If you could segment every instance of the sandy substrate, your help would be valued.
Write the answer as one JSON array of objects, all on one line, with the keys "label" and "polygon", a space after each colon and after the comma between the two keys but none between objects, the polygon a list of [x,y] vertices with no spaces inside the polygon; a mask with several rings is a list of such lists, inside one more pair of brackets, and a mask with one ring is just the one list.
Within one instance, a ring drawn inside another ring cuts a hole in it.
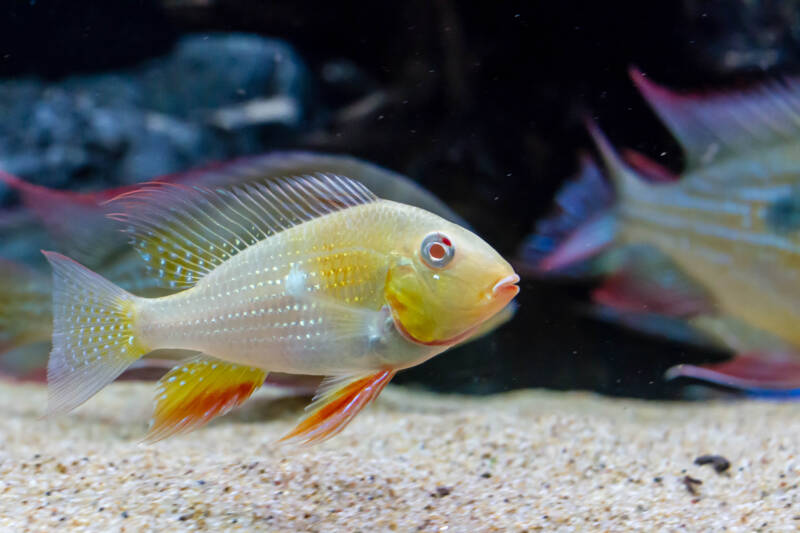
[{"label": "sandy substrate", "polygon": [[[664,404],[605,399],[590,394],[526,391],[485,398],[442,396],[389,387],[377,403],[359,416],[343,434],[317,447],[298,449],[274,446],[273,441],[290,428],[303,406],[302,400],[275,397],[265,390],[238,411],[193,434],[152,445],[139,445],[149,414],[153,384],[116,383],[72,415],[54,421],[40,420],[47,395],[38,386],[0,384],[0,531],[50,531],[56,528],[101,531],[185,530],[334,531],[792,531],[800,528],[800,458],[800,426],[796,405],[749,402],[702,404]],[[722,454],[732,462],[729,471],[719,474],[711,467],[692,464],[697,455]],[[686,475],[703,483],[687,484]]]}]

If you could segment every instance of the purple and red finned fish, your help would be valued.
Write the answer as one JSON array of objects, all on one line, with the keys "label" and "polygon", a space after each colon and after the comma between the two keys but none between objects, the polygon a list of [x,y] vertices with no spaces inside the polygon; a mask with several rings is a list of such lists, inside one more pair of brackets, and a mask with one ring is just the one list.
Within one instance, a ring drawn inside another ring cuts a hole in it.
[{"label": "purple and red finned fish", "polygon": [[703,366],[680,365],[668,371],[668,377],[688,376],[756,392],[800,389],[800,237],[800,80],[792,78],[764,83],[742,91],[700,94],[676,93],[655,84],[639,71],[631,68],[630,75],[648,103],[679,142],[685,153],[686,168],[677,176],[637,151],[617,152],[595,124],[589,120],[588,129],[602,157],[612,183],[608,183],[592,159],[584,157],[579,175],[558,194],[556,214],[541,222],[521,250],[521,262],[537,273],[606,274],[605,282],[592,294],[602,313],[628,325],[730,349],[737,355],[731,361]]}]

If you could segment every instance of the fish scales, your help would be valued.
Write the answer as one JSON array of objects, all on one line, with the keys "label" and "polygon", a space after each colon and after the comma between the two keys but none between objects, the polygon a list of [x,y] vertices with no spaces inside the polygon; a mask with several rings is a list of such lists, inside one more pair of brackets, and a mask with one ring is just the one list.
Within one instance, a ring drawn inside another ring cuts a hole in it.
[{"label": "fish scales", "polygon": [[122,211],[108,216],[125,224],[133,245],[156,278],[182,292],[154,298],[137,297],[60,253],[44,252],[53,269],[53,346],[48,364],[49,412],[66,412],[85,401],[148,353],[157,350],[197,351],[160,379],[148,440],[158,440],[193,429],[241,404],[274,372],[327,376],[303,419],[285,438],[311,444],[335,435],[384,388],[398,370],[414,366],[482,332],[517,294],[519,277],[497,252],[469,230],[422,209],[378,198],[362,184],[343,176],[319,174],[218,189],[154,183],[120,195],[114,202]]},{"label": "fish scales", "polygon": [[241,363],[266,367],[274,371],[289,371],[316,374],[331,373],[328,353],[338,353],[335,371],[356,370],[374,366],[376,361],[364,361],[364,353],[368,347],[356,345],[357,339],[339,338],[329,326],[337,318],[319,307],[314,296],[320,295],[345,304],[355,304],[377,312],[383,304],[383,295],[377,289],[386,276],[388,258],[372,250],[379,241],[387,241],[397,222],[387,204],[383,201],[328,215],[288,229],[241,252],[203,278],[191,289],[174,295],[146,302],[141,311],[142,342],[163,348],[196,350]]}]

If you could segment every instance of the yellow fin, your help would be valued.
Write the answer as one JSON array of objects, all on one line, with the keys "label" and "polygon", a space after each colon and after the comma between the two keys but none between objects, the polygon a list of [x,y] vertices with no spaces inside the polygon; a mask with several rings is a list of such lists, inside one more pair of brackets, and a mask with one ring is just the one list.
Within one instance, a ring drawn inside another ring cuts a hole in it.
[{"label": "yellow fin", "polygon": [[295,440],[303,444],[313,444],[324,441],[337,434],[368,404],[377,397],[397,371],[387,369],[375,373],[329,378],[322,383],[313,401],[306,409],[308,413],[291,432],[280,439],[280,441]]},{"label": "yellow fin", "polygon": [[122,195],[110,201],[112,206],[119,205],[123,213],[113,213],[108,216],[127,225],[125,231],[131,235],[131,243],[146,262],[148,270],[163,281],[163,285],[170,288],[185,288],[191,286],[217,266],[252,245],[290,227],[339,210],[376,201],[377,197],[361,184],[349,178],[333,175],[319,175],[274,179],[260,183],[250,183],[230,189],[210,189],[165,183],[152,183]]},{"label": "yellow fin", "polygon": [[216,416],[225,414],[245,401],[262,385],[266,378],[267,372],[261,369],[226,362],[202,356],[198,356],[174,368],[160,379],[155,403],[155,407],[150,429],[144,440],[148,442],[154,442],[176,434],[188,432],[204,425]]},{"label": "yellow fin", "polygon": [[66,412],[78,406],[115,379],[129,366],[150,350],[138,338],[136,324],[136,310],[139,299],[76,262],[56,252],[43,252],[53,268],[53,325],[52,348],[48,364],[48,414]]}]

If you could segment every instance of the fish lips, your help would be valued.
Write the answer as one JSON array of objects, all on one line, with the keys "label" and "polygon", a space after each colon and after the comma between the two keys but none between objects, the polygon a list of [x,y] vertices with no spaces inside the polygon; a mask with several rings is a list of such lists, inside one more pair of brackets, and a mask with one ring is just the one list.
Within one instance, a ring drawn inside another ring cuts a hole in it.
[{"label": "fish lips", "polygon": [[517,284],[520,280],[520,276],[515,273],[498,280],[492,288],[492,295],[495,297],[505,297],[510,299],[517,295],[520,289]]}]

